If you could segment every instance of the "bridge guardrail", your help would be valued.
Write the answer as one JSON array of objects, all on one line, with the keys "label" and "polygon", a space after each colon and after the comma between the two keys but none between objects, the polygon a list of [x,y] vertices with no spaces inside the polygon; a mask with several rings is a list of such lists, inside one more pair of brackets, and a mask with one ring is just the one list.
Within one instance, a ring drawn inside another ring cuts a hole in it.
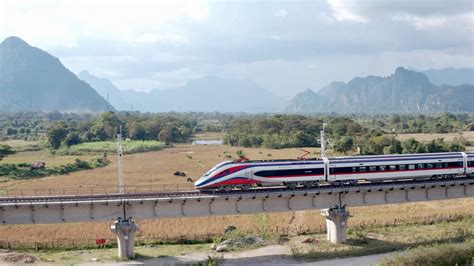
[{"label": "bridge guardrail", "polygon": [[[37,196],[84,196],[118,194],[119,192],[118,187],[102,186],[83,186],[79,187],[48,188],[14,188],[0,189],[0,197],[14,197]],[[195,191],[194,184],[188,183],[182,184],[163,184],[147,185],[125,186],[125,193],[140,193],[163,192],[186,191]]]}]

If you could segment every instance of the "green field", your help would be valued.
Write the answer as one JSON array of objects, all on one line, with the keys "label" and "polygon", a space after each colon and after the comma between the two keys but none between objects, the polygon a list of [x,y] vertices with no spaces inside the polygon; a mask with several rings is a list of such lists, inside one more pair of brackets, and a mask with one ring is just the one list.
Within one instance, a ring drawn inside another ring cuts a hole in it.
[{"label": "green field", "polygon": [[[101,153],[105,152],[110,153],[116,153],[117,149],[117,143],[112,141],[102,141],[98,142],[87,142],[72,146],[65,151],[70,155],[75,155],[91,153]],[[123,141],[123,153],[126,154],[138,153],[152,151],[157,151],[162,149],[166,147],[166,144],[162,142],[154,140],[148,140],[144,141],[136,140],[131,141]]]}]

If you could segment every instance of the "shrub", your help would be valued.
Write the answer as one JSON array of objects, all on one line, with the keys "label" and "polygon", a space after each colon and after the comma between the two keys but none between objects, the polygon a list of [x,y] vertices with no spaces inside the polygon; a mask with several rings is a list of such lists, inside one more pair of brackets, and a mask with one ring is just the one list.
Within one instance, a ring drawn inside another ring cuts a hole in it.
[{"label": "shrub", "polygon": [[472,265],[474,256],[474,241],[472,238],[470,241],[463,243],[451,243],[439,244],[431,246],[423,246],[407,250],[407,251],[395,254],[395,255],[383,258],[381,265]]}]

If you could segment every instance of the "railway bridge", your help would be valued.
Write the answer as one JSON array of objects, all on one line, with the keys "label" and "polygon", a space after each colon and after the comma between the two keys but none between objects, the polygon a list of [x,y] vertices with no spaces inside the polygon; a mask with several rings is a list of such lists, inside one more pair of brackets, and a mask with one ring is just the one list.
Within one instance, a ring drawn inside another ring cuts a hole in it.
[{"label": "railway bridge", "polygon": [[326,220],[328,240],[338,244],[346,241],[346,224],[349,217],[348,207],[404,203],[474,197],[474,178],[457,178],[440,180],[415,180],[399,182],[387,182],[360,184],[348,186],[323,186],[316,188],[265,188],[248,191],[214,192],[186,191],[131,193],[109,193],[82,195],[39,196],[10,196],[0,197],[0,223],[5,225],[12,224],[48,224],[74,222],[107,221],[114,222],[110,229],[117,235],[119,257],[133,257],[134,235],[138,227],[134,219],[157,219],[162,218],[229,215],[309,210],[319,209]]}]

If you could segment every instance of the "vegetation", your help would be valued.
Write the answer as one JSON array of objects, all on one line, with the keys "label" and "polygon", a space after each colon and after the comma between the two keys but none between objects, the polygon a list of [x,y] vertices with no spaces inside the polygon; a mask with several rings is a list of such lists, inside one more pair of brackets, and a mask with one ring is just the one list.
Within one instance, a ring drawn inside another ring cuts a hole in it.
[{"label": "vegetation", "polygon": [[0,164],[0,176],[7,176],[14,179],[25,179],[41,177],[53,175],[61,175],[79,171],[84,170],[92,169],[100,167],[106,166],[109,162],[106,157],[99,157],[101,158],[96,158],[89,161],[85,161],[80,159],[76,159],[74,163],[57,166],[51,168],[47,167],[36,169],[33,168],[31,163],[5,164]]},{"label": "vegetation", "polygon": [[460,140],[456,139],[449,143],[445,142],[442,138],[425,143],[419,142],[413,139],[406,140],[402,142],[396,138],[396,135],[392,134],[383,127],[376,128],[364,127],[362,122],[357,122],[349,117],[325,117],[319,118],[307,116],[287,115],[275,115],[271,116],[259,116],[250,118],[242,117],[234,119],[231,124],[224,139],[225,143],[234,146],[276,148],[299,147],[320,147],[320,133],[323,123],[327,123],[327,135],[330,140],[330,145],[335,152],[346,154],[350,152],[355,152],[356,148],[359,148],[361,153],[366,155],[377,154],[410,153],[417,152],[421,153],[428,152],[459,151],[464,151],[464,146]]},{"label": "vegetation", "polygon": [[389,115],[308,116],[294,115],[258,115],[206,113],[186,113],[144,114],[136,112],[107,112],[99,115],[24,112],[26,113],[8,113],[0,117],[0,124],[6,129],[1,132],[0,139],[22,139],[35,140],[44,139],[52,149],[71,147],[83,142],[114,141],[120,128],[124,137],[134,140],[155,140],[167,143],[177,143],[188,142],[193,135],[202,132],[224,132],[225,143],[233,146],[248,147],[282,148],[293,147],[319,147],[320,133],[323,122],[328,124],[326,133],[331,141],[330,148],[336,152],[346,154],[355,153],[359,147],[362,154],[399,153],[410,151],[428,152],[445,150],[454,151],[461,150],[472,143],[460,136],[454,143],[439,140],[432,143],[423,143],[417,146],[408,142],[404,145],[396,140],[398,134],[413,133],[450,133],[474,130],[474,115],[446,113],[434,116],[393,114]]},{"label": "vegetation", "polygon": [[[422,225],[418,224],[407,224],[388,226],[383,226],[379,225],[368,227],[363,226],[354,228],[348,231],[348,239],[346,244],[332,244],[327,242],[322,234],[313,235],[314,241],[318,243],[316,246],[307,244],[293,243],[291,250],[294,257],[304,259],[323,259],[337,257],[346,257],[385,253],[400,250],[413,249],[418,250],[414,256],[418,260],[407,259],[406,262],[403,258],[405,253],[386,260],[386,265],[431,265],[436,262],[435,257],[440,258],[445,254],[445,260],[439,259],[440,264],[433,265],[455,265],[457,261],[462,263],[457,265],[467,265],[462,262],[469,261],[468,258],[472,260],[474,235],[472,229],[474,221],[470,215],[458,221],[446,222],[440,222]],[[435,254],[437,250],[441,250],[443,246],[448,249],[436,255],[429,259],[429,254]],[[426,247],[435,247],[427,255],[422,255],[423,251],[428,251],[431,249]],[[448,255],[449,249],[453,251],[453,255]],[[425,246],[424,248],[417,249],[421,246]]]},{"label": "vegetation", "polygon": [[10,146],[6,145],[0,144],[0,161],[5,157],[11,154],[15,153],[11,148]]},{"label": "vegetation", "polygon": [[382,128],[388,131],[393,131],[397,133],[448,133],[466,131],[472,131],[474,128],[474,114],[462,114],[444,113],[436,116],[418,115],[406,115],[398,114],[369,116],[360,118],[368,128]]},{"label": "vegetation", "polygon": [[381,265],[472,265],[474,262],[474,238],[464,243],[445,243],[418,247],[387,257],[382,260]]},{"label": "vegetation", "polygon": [[[65,147],[58,152],[64,154],[74,155],[94,153],[116,153],[117,149],[117,145],[116,142],[110,141],[100,141],[96,142],[88,142],[75,145],[69,147]],[[135,141],[124,141],[122,148],[124,154],[128,154],[160,150],[164,148],[166,144],[162,142],[154,140],[150,140],[144,141],[137,140]]]}]

